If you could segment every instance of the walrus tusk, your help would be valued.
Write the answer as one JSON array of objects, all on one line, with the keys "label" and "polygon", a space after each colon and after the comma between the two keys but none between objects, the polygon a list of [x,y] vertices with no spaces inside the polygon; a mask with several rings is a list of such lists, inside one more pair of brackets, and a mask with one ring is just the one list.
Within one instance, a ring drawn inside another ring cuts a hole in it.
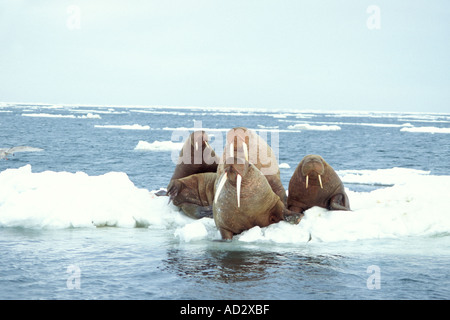
[{"label": "walrus tusk", "polygon": [[198,141],[196,141],[195,144],[195,150],[198,151]]},{"label": "walrus tusk", "polygon": [[240,206],[240,194],[241,190],[242,176],[239,174],[237,174],[237,179],[236,183],[237,191],[237,202],[239,208]]},{"label": "walrus tusk", "polygon": [[323,189],[323,183],[322,185],[321,175],[318,175],[318,177],[321,189]]},{"label": "walrus tusk", "polygon": [[227,179],[227,172],[225,172],[222,177],[219,183],[219,185],[217,190],[215,194],[214,201],[215,204],[217,201],[217,199]]},{"label": "walrus tusk", "polygon": [[243,143],[244,153],[245,159],[248,163],[249,160],[248,159],[248,152],[247,145],[244,141]]},{"label": "walrus tusk", "polygon": [[306,189],[308,189],[309,175],[307,175],[306,178]]}]

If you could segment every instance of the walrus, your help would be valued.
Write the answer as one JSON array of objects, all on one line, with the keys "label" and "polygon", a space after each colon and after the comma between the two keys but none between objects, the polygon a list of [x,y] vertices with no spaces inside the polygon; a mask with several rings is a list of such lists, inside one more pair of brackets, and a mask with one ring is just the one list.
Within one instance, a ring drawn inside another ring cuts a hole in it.
[{"label": "walrus", "polygon": [[195,174],[179,179],[172,179],[167,189],[167,194],[169,197],[169,204],[171,200],[174,205],[178,207],[188,216],[195,219],[199,219],[204,217],[208,217],[212,218],[213,214],[212,207],[214,196],[214,190],[217,174],[213,172]]},{"label": "walrus", "polygon": [[223,165],[223,171],[221,175],[217,177],[215,185],[215,192],[213,204],[213,218],[223,240],[230,240],[233,236],[251,228],[255,226],[265,227],[271,224],[284,220],[293,223],[297,223],[300,221],[302,214],[295,213],[288,210],[279,196],[274,193],[268,181],[259,169],[253,164],[244,159],[236,159],[236,155],[232,159]]},{"label": "walrus", "polygon": [[[205,131],[199,130],[190,134],[189,138],[186,139],[180,152],[176,167],[172,176],[166,189],[168,189],[173,180],[183,178],[197,173],[216,172],[218,164],[220,160],[218,156],[216,156],[215,152],[208,142],[209,141],[208,136]],[[162,190],[155,192],[155,195],[160,196],[168,196],[167,191]]]},{"label": "walrus", "polygon": [[292,211],[301,213],[314,206],[318,206],[330,210],[350,210],[349,200],[343,184],[341,180],[332,167],[319,155],[307,155],[301,161],[296,168],[290,180],[288,190],[287,208]]},{"label": "walrus", "polygon": [[208,172],[216,172],[218,164],[220,160],[218,156],[216,156],[215,152],[208,142],[208,136],[205,131],[199,130],[190,134],[189,138],[185,141],[181,151],[180,152],[178,161],[171,179],[180,179],[194,174]]},{"label": "walrus", "polygon": [[275,194],[277,194],[285,205],[287,198],[285,189],[281,182],[280,176],[280,172],[277,160],[272,149],[265,140],[260,137],[257,133],[244,127],[236,127],[227,132],[226,144],[217,171],[219,177],[223,172],[223,164],[225,164],[225,159],[232,161],[236,156],[243,157],[263,173]]}]

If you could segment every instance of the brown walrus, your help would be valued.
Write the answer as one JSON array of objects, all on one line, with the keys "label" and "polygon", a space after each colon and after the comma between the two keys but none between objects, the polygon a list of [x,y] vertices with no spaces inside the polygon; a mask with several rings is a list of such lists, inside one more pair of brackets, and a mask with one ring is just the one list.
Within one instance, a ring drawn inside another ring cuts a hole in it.
[{"label": "brown walrus", "polygon": [[223,173],[223,164],[225,164],[225,159],[229,159],[231,161],[238,156],[247,160],[263,173],[275,194],[277,194],[285,205],[287,198],[285,189],[281,182],[280,176],[280,172],[277,160],[272,149],[265,140],[260,137],[257,133],[252,130],[242,127],[237,127],[228,131],[226,143],[220,163],[217,169],[217,172],[219,176]]},{"label": "brown walrus", "polygon": [[212,205],[214,197],[214,190],[217,174],[209,172],[207,173],[194,174],[180,179],[172,179],[167,189],[167,195],[169,195],[169,202],[172,201],[174,205],[178,207],[188,216],[192,218],[199,219],[205,217],[212,217]]},{"label": "brown walrus", "polygon": [[215,186],[215,195],[213,203],[213,215],[215,223],[220,232],[222,239],[227,240],[232,239],[233,235],[238,234],[255,226],[265,227],[271,224],[284,220],[296,223],[300,221],[302,214],[294,213],[286,209],[284,204],[279,197],[273,191],[267,180],[258,168],[254,165],[243,159],[235,159],[228,161],[230,164],[223,164],[223,173],[217,178]]},{"label": "brown walrus", "polygon": [[306,155],[298,165],[293,174],[289,183],[287,205],[288,209],[297,212],[302,212],[314,206],[318,206],[330,210],[350,210],[349,200],[343,184],[341,180],[332,167],[319,155]]},{"label": "brown walrus", "polygon": [[216,155],[214,151],[208,142],[208,136],[205,131],[199,130],[190,134],[189,138],[185,141],[181,151],[180,152],[178,161],[171,179],[180,179],[196,173],[212,172],[216,172],[218,164],[220,160]]}]

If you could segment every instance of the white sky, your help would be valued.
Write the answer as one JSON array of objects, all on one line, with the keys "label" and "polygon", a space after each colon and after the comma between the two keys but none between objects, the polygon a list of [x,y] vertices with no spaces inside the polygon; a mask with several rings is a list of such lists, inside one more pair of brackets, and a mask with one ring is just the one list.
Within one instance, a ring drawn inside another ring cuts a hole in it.
[{"label": "white sky", "polygon": [[[450,112],[450,0],[372,0],[140,0],[0,0],[0,101],[84,104],[246,107],[339,110],[368,110]],[[380,29],[369,29],[366,21],[374,16],[366,10],[371,4],[380,9],[379,21]],[[80,13],[70,10],[73,5]]]}]

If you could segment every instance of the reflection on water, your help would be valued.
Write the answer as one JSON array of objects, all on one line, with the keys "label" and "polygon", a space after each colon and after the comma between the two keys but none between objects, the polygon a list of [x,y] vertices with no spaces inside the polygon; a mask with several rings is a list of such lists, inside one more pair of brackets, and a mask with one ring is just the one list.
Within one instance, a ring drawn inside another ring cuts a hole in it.
[{"label": "reflection on water", "polygon": [[[180,278],[180,282],[189,282],[193,285],[186,287],[183,296],[189,297],[189,292],[194,290],[196,298],[213,299],[253,299],[257,297],[268,299],[295,299],[311,293],[311,288],[322,293],[328,289],[327,283],[334,277],[341,277],[346,258],[338,255],[313,255],[303,252],[294,250],[277,252],[258,249],[253,250],[239,246],[232,247],[225,243],[223,248],[219,246],[208,246],[193,250],[193,248],[173,247],[167,250],[167,256],[162,262],[161,271],[174,274]],[[232,292],[239,292],[239,296],[234,296]]]},{"label": "reflection on water", "polygon": [[232,251],[206,250],[198,252],[187,251],[182,249],[173,248],[167,251],[168,258],[164,260],[164,264],[167,269],[177,273],[180,277],[201,278],[227,283],[232,282],[247,281],[256,279],[260,280],[270,276],[270,269],[274,267],[277,263],[277,259],[276,254],[261,252],[237,251]]}]

